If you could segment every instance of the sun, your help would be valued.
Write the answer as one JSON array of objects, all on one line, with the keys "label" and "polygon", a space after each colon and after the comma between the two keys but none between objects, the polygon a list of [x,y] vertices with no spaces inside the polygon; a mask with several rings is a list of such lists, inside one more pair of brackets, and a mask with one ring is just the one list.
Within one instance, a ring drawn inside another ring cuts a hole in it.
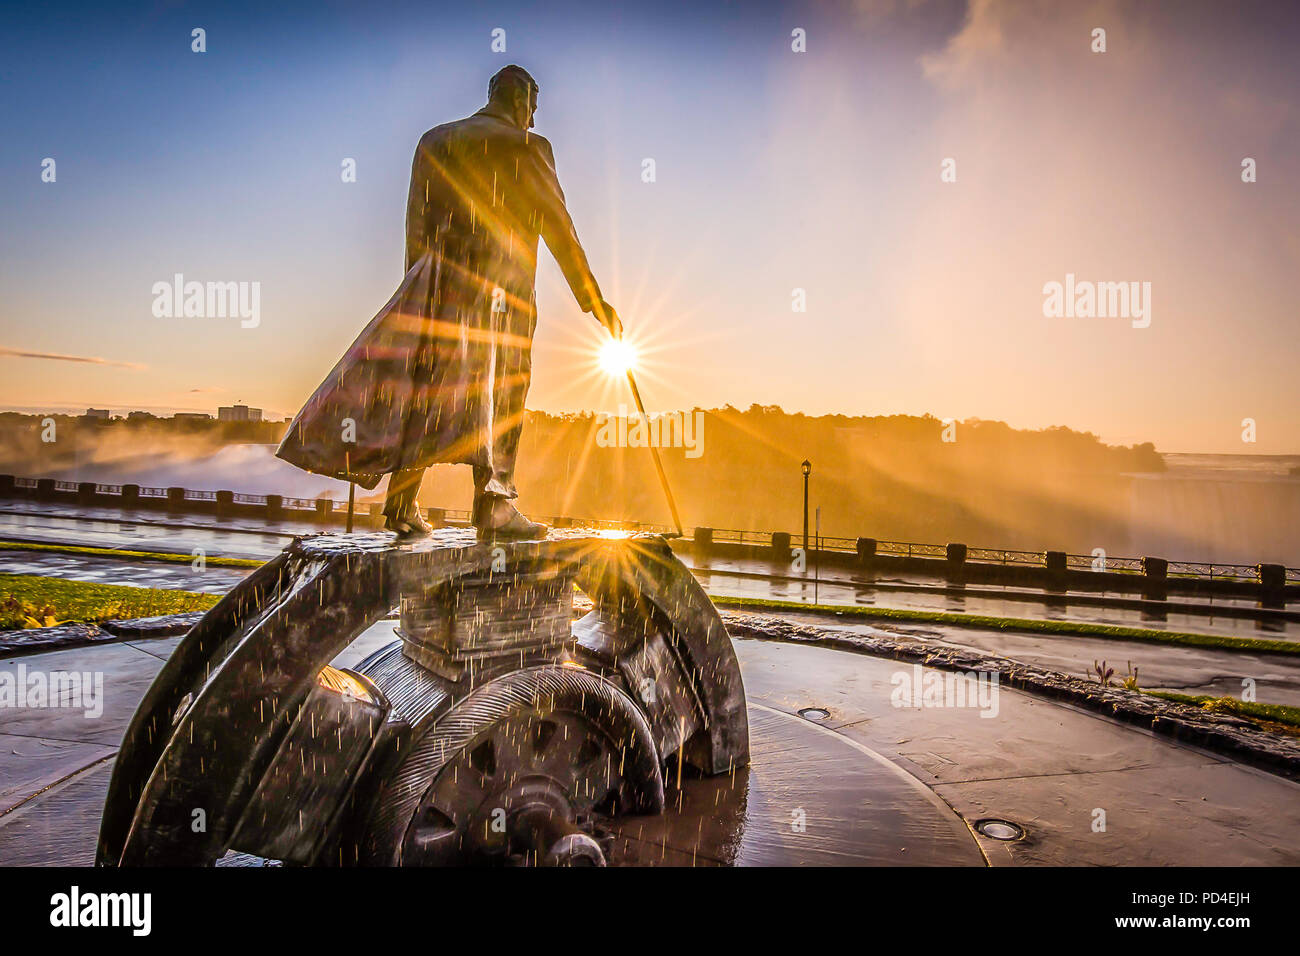
[{"label": "sun", "polygon": [[609,340],[601,348],[599,355],[600,366],[611,375],[621,375],[635,368],[637,356],[635,348],[625,340]]}]

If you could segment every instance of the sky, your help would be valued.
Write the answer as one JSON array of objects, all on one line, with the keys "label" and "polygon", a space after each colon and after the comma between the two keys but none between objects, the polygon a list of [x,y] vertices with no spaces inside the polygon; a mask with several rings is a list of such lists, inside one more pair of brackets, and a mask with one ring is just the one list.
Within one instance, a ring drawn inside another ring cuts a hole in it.
[{"label": "sky", "polygon": [[[410,155],[424,130],[480,108],[490,74],[513,61],[541,83],[537,130],[553,142],[560,181],[597,278],[644,355],[640,384],[651,409],[777,404],[792,412],[1000,419],[1022,429],[1067,425],[1118,443],[1153,441],[1161,451],[1300,453],[1296,275],[1300,275],[1299,5],[1290,3],[865,0],[855,3],[696,2],[629,5],[575,2],[231,4],[155,3],[106,12],[71,4],[11,9],[1,43],[0,407],[39,410],[93,407],[207,410],[238,401],[291,416],[400,282]],[[602,332],[573,302],[554,262],[543,253],[538,279],[539,320],[529,407],[552,412],[615,408],[630,399],[593,362]],[[179,273],[188,280],[259,283],[260,319],[155,317],[153,287]],[[1150,320],[1044,315],[1044,285],[1080,281],[1150,283]],[[1242,159],[1254,159],[1257,182],[1242,182]],[[192,29],[206,31],[206,52],[192,52]],[[1105,29],[1106,52],[1092,52],[1094,29]],[[505,53],[490,48],[496,28],[505,30]],[[42,181],[44,159],[55,160],[55,182]],[[356,182],[343,182],[344,160],[355,160]],[[1243,443],[1243,419],[1253,419],[1255,443]],[[792,50],[793,30],[805,31],[806,51]]]}]

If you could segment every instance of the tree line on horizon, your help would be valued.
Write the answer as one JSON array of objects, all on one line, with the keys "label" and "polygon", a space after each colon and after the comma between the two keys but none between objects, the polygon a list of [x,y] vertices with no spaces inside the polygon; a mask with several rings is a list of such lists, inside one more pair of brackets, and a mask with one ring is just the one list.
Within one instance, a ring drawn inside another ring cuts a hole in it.
[{"label": "tree line on horizon", "polygon": [[[1094,434],[1062,427],[1028,430],[978,418],[949,423],[929,415],[850,416],[841,414],[811,415],[755,404],[743,410],[731,406],[682,412],[699,417],[698,458],[679,446],[660,449],[686,525],[725,529],[799,531],[802,522],[803,460],[811,461],[810,505],[820,509],[823,535],[935,542],[960,540],[975,546],[1080,550],[1100,546],[1122,551],[1129,533],[1129,474],[1164,471],[1165,463],[1151,442],[1130,446],[1106,445]],[[530,410],[524,427],[517,478],[523,507],[535,514],[670,523],[648,450],[641,447],[607,447],[595,440],[606,416],[592,412],[554,414]],[[199,456],[217,446],[234,443],[276,444],[288,426],[282,422],[242,423],[161,419],[88,421],[75,416],[53,416],[67,439],[51,444],[40,442],[40,422],[47,416],[0,413],[0,471],[33,476],[57,473],[75,462],[168,455]],[[425,505],[466,508],[471,488],[466,468],[436,468],[429,470],[420,499]]]}]

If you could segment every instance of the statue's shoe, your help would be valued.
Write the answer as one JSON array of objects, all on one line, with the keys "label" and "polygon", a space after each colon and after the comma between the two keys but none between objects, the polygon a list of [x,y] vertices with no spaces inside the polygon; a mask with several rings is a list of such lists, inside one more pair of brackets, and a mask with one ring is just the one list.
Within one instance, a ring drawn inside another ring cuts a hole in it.
[{"label": "statue's shoe", "polygon": [[386,515],[385,529],[396,533],[399,541],[411,540],[431,535],[432,528],[425,520],[417,507],[413,507],[401,515]]},{"label": "statue's shoe", "polygon": [[549,531],[549,526],[543,523],[532,521],[516,509],[510,499],[491,496],[477,509],[476,524],[479,541],[506,540],[533,540],[545,538]]}]

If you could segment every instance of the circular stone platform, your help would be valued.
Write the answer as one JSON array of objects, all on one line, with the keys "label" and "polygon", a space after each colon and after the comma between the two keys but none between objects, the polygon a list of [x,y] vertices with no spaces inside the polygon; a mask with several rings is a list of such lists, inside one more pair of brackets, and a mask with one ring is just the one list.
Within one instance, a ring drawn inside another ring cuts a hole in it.
[{"label": "circular stone platform", "polygon": [[[835,650],[761,640],[736,640],[748,700],[753,766],[731,777],[684,779],[680,794],[670,773],[666,815],[623,820],[612,833],[611,862],[646,865],[966,864],[1021,865],[1294,865],[1300,861],[1300,784],[1058,702],[1003,688],[996,716],[984,717],[974,708],[899,708],[891,701],[892,681],[908,664]],[[0,711],[0,865],[90,865],[115,750],[129,719],[177,638],[69,649],[0,660],[0,669],[91,670],[105,673],[103,716],[92,721],[69,709]],[[344,667],[394,639],[392,621],[370,628],[335,663]],[[973,834],[967,824],[992,816],[1025,828],[1025,839],[1004,843]],[[813,707],[827,714],[817,722],[797,715]],[[1094,829],[1097,808],[1106,812],[1106,830]]]},{"label": "circular stone platform", "polygon": [[803,717],[788,714],[750,700],[751,766],[730,776],[684,780],[679,791],[670,775],[667,807],[662,817],[630,817],[617,825],[609,862],[615,865],[746,865],[769,866],[820,865],[987,865],[971,830],[941,799],[901,769],[867,747]]}]

